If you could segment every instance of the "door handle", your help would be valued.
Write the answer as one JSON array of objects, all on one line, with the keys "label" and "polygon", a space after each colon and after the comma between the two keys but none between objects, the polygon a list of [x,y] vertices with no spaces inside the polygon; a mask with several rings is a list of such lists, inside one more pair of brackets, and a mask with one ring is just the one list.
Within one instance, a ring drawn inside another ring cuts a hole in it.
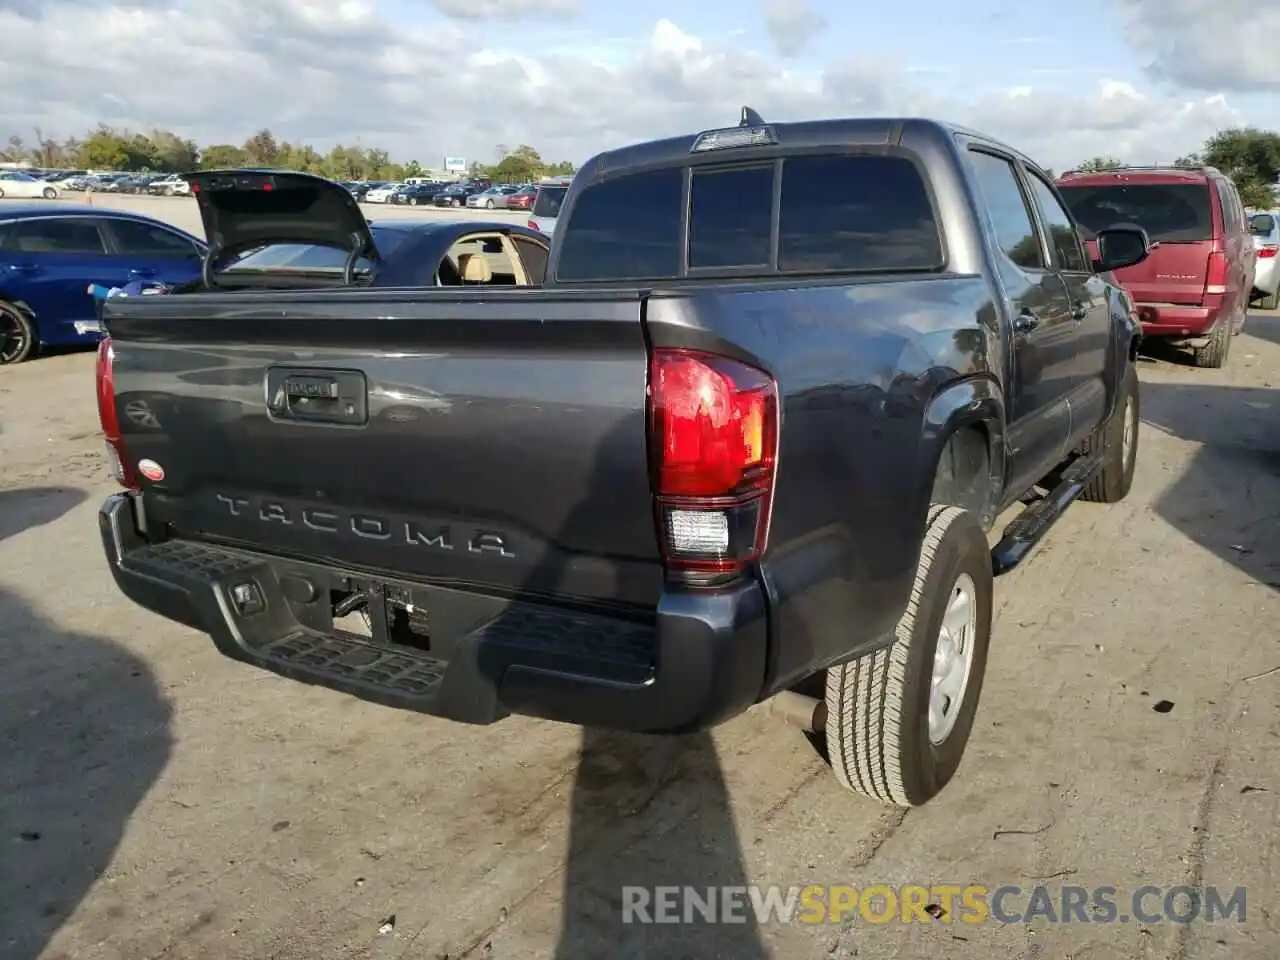
[{"label": "door handle", "polygon": [[1086,304],[1082,303],[1073,303],[1071,309],[1071,316],[1073,320],[1081,321],[1087,316],[1088,308]]},{"label": "door handle", "polygon": [[12,272],[28,274],[34,274],[40,272],[40,266],[30,263],[20,263],[18,264],[11,264],[9,268]]},{"label": "door handle", "polygon": [[1040,324],[1040,319],[1034,312],[1028,309],[1023,309],[1013,321],[1013,331],[1017,334],[1026,334],[1036,329]]},{"label": "door handle", "polygon": [[131,276],[141,278],[155,277],[155,270],[150,268],[137,268],[129,271]]}]

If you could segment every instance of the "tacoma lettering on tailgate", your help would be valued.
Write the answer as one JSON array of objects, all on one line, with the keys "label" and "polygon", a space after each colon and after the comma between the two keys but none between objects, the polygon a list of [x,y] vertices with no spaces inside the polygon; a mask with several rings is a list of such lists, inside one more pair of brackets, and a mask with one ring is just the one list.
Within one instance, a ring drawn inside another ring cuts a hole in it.
[{"label": "tacoma lettering on tailgate", "polygon": [[221,513],[253,522],[303,528],[318,534],[388,542],[409,546],[449,551],[460,548],[470,553],[515,558],[506,536],[500,532],[444,522],[435,522],[412,518],[347,511],[331,506],[319,507],[287,501],[216,493],[215,497]]}]

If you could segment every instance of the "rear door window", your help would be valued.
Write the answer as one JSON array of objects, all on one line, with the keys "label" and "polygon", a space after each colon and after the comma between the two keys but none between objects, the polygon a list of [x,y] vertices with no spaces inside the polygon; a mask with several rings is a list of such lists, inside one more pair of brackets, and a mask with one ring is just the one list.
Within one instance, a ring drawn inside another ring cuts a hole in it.
[{"label": "rear door window", "polygon": [[1133,183],[1073,186],[1065,183],[1060,189],[1075,219],[1080,225],[1087,239],[1093,239],[1098,231],[1120,224],[1135,224],[1147,232],[1152,242],[1198,242],[1212,240],[1214,233],[1208,185],[1204,182],[1180,184],[1153,183],[1149,184]]},{"label": "rear door window", "polygon": [[1069,215],[1049,185],[1037,173],[1023,166],[1041,214],[1043,226],[1048,230],[1050,242],[1059,269],[1071,272],[1092,272],[1090,263],[1086,257],[1081,240]]},{"label": "rear door window", "polygon": [[199,255],[199,251],[190,241],[179,235],[163,228],[141,222],[121,219],[111,219],[110,226],[121,254],[125,256],[143,257],[151,259],[188,259]]},{"label": "rear door window", "polygon": [[1276,218],[1269,214],[1255,214],[1250,219],[1249,225],[1251,233],[1255,236],[1265,238],[1270,237],[1276,229]]},{"label": "rear door window", "polygon": [[1047,269],[1039,232],[1036,227],[1029,202],[1023,191],[1011,162],[1003,157],[973,149],[969,154],[971,165],[990,216],[997,243],[1008,259],[1023,270],[1040,271]]}]

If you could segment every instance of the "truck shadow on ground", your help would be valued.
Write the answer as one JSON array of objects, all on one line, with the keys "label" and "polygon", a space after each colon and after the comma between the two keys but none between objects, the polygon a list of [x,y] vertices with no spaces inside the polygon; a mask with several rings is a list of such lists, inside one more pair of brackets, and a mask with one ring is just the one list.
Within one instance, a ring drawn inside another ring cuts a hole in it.
[{"label": "truck shadow on ground", "polygon": [[1158,496],[1153,507],[1157,515],[1202,547],[1273,589],[1280,589],[1280,390],[1143,382],[1141,395],[1144,426],[1201,445],[1180,475]]},{"label": "truck shadow on ground", "polygon": [[0,809],[0,956],[14,960],[33,960],[43,954],[55,934],[106,870],[130,818],[167,763],[171,750],[170,708],[146,664],[107,638],[61,630],[12,592],[0,586],[0,767],[4,777]]},{"label": "truck shadow on ground", "polygon": [[84,501],[87,497],[83,490],[65,487],[37,487],[6,490],[0,490],[0,541],[19,534],[30,528],[41,526],[54,521]]},{"label": "truck shadow on ground", "polygon": [[[711,734],[699,732],[678,736],[652,736],[585,728],[572,786],[567,861],[565,865],[561,925],[553,960],[650,960],[654,958],[713,960],[762,960],[769,956],[745,897],[737,912],[742,922],[710,923],[695,913],[687,923],[678,904],[672,904],[681,922],[648,923],[624,913],[626,887],[641,888],[649,895],[648,914],[655,915],[654,888],[668,886],[693,887],[705,896],[708,887],[745,886],[747,872],[720,762]],[[598,542],[600,526],[635,514],[635,485],[618,488],[619,453],[646,448],[643,410],[629,413],[597,442],[581,498],[563,521],[555,539],[567,543]],[[533,602],[552,594],[567,571],[565,553],[552,553],[528,575],[517,598]],[[645,523],[652,523],[645,477]],[[565,444],[571,449],[577,438],[567,434]],[[566,467],[567,476],[580,475]]]}]

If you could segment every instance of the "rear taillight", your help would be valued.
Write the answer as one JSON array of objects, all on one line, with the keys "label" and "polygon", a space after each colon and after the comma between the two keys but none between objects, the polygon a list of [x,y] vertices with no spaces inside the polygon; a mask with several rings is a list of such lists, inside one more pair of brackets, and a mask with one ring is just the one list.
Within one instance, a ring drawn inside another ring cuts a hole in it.
[{"label": "rear taillight", "polygon": [[695,574],[724,575],[738,572],[764,552],[768,540],[779,436],[778,386],[770,375],[738,361],[695,351],[658,348],[651,358],[648,402],[650,455],[659,537],[667,569]]},{"label": "rear taillight", "polygon": [[531,219],[528,222],[528,227],[534,230],[540,230],[535,220]]},{"label": "rear taillight", "polygon": [[1275,258],[1277,255],[1278,247],[1274,245],[1260,247],[1257,251],[1257,259],[1268,259]]},{"label": "rear taillight", "polygon": [[1229,266],[1226,253],[1217,247],[1216,241],[1215,248],[1210,252],[1207,267],[1206,277],[1205,294],[1226,294],[1229,275]]},{"label": "rear taillight", "polygon": [[96,366],[96,391],[100,424],[106,445],[108,457],[116,480],[126,489],[139,490],[141,486],[139,478],[128,457],[122,435],[117,411],[113,375],[114,354],[111,339],[105,336],[98,346]]}]

